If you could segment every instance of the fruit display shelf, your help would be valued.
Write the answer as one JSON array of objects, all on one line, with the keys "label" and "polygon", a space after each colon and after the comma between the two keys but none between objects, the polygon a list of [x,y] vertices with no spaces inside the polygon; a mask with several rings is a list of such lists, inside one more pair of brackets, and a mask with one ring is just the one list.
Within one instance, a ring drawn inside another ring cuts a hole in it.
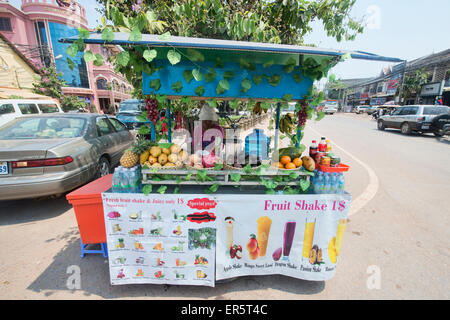
[{"label": "fruit display shelf", "polygon": [[[183,169],[176,169],[172,170],[166,169],[157,171],[148,169],[142,169],[142,184],[167,185],[213,185],[215,184],[227,186],[258,186],[263,185],[260,179],[271,179],[275,176],[289,176],[294,172],[298,172],[298,177],[290,181],[279,182],[278,185],[283,186],[298,186],[301,179],[309,180],[311,174],[300,170],[278,170],[274,168],[269,168],[258,174],[256,173],[247,173],[242,170],[207,170],[207,177],[211,177],[205,181],[199,181],[195,178],[199,170]],[[232,179],[232,175],[237,173],[241,176],[238,182]],[[160,179],[161,176],[165,176],[165,179]],[[158,178],[154,179],[156,175]]]}]

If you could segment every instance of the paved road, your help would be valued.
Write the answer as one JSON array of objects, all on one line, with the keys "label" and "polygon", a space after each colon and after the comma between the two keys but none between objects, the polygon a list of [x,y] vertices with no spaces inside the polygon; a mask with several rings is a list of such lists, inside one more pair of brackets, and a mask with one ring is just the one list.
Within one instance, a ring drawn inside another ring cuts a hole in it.
[{"label": "paved road", "polygon": [[[347,190],[352,194],[353,202],[340,262],[335,277],[327,282],[311,282],[280,276],[244,277],[228,283],[217,284],[215,288],[145,285],[110,286],[107,260],[98,255],[90,255],[81,260],[78,230],[73,210],[64,198],[56,199],[0,202],[0,242],[2,246],[0,258],[0,299],[97,299],[108,298],[211,299],[438,299],[450,299],[449,209],[450,205],[450,140],[418,135],[404,136],[394,130],[378,131],[374,122],[364,115],[341,114],[327,117],[318,123],[310,122],[303,142],[309,145],[310,141],[325,136],[331,138],[334,150],[352,168],[347,175]],[[67,267],[77,264],[81,270],[81,290],[67,290]]]}]

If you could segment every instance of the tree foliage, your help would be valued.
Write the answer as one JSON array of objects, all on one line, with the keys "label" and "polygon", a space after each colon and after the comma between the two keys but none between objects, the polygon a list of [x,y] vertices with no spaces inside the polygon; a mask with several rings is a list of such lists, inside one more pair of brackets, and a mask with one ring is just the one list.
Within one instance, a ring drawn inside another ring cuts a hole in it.
[{"label": "tree foliage", "polygon": [[61,79],[62,74],[57,72],[55,66],[50,66],[50,67],[42,69],[40,77],[33,83],[33,92],[53,98],[58,99],[60,103],[61,108],[65,111],[71,110],[75,110],[86,107],[86,103],[82,100],[76,96],[68,95],[64,95],[62,92],[62,87],[66,86],[65,81]]}]

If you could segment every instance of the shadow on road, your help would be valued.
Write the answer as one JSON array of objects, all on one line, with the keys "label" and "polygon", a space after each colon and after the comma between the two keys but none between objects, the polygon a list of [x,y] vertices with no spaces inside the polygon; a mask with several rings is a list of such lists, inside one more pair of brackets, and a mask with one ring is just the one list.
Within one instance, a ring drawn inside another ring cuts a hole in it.
[{"label": "shadow on road", "polygon": [[[78,229],[74,227],[61,237],[67,239],[67,245],[55,256],[53,261],[44,272],[33,281],[27,289],[37,293],[41,293],[46,297],[51,299],[54,294],[60,300],[62,290],[64,295],[63,299],[83,299],[83,295],[87,299],[100,297],[105,299],[118,298],[141,298],[192,299],[209,299],[213,298],[217,300],[227,299],[226,294],[238,292],[248,299],[248,291],[269,289],[296,294],[306,295],[318,293],[325,289],[325,281],[316,282],[301,280],[278,275],[270,276],[242,277],[228,283],[216,283],[216,287],[157,285],[147,284],[114,286],[110,285],[108,260],[99,254],[93,254],[87,255],[83,258],[80,257],[80,246]],[[68,290],[66,283],[72,273],[67,273],[68,267],[72,265],[79,266],[81,271],[81,290]],[[268,299],[263,296],[253,296],[252,299]]]},{"label": "shadow on road", "polygon": [[49,219],[56,217],[71,209],[72,207],[65,198],[65,194],[60,197],[56,198],[28,199],[18,200],[12,200],[0,201],[0,226],[11,225],[32,222]]},{"label": "shadow on road", "polygon": [[[430,133],[424,133],[412,132],[411,134],[407,135],[402,134],[400,130],[392,129],[385,129],[384,132],[386,132],[394,134],[400,136],[402,136],[414,138],[420,138],[433,139],[439,142],[447,144],[450,144],[450,142],[449,137],[443,136],[445,137],[436,137],[434,134]],[[379,130],[375,128],[371,130],[378,131],[380,131]]]}]

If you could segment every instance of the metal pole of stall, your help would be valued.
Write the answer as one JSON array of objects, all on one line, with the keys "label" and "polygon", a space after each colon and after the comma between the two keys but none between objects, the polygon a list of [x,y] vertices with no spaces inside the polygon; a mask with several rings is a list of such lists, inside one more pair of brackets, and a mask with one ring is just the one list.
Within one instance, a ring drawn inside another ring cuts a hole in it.
[{"label": "metal pole of stall", "polygon": [[275,128],[275,135],[274,148],[274,152],[278,150],[278,143],[279,129],[280,115],[281,103],[277,103],[276,115]]},{"label": "metal pole of stall", "polygon": [[171,143],[171,119],[170,104],[170,100],[168,100],[167,110],[166,113],[166,117],[168,120],[167,127],[168,125],[168,142]]}]

